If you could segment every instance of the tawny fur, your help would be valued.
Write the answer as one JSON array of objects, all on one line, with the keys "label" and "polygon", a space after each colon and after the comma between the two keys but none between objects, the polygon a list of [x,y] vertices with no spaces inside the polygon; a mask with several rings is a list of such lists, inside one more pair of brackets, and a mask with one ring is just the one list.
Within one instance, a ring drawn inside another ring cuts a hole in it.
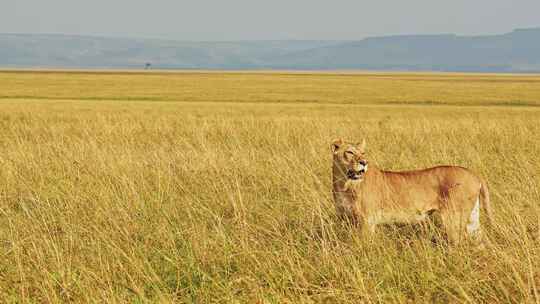
[{"label": "tawny fur", "polygon": [[[334,157],[333,166],[333,194],[338,215],[348,219],[366,231],[373,232],[378,224],[401,223],[416,223],[426,220],[429,214],[437,212],[440,217],[442,225],[450,242],[457,243],[465,238],[481,239],[480,223],[470,223],[478,219],[478,208],[474,209],[475,205],[479,200],[488,218],[492,217],[488,190],[484,182],[478,177],[466,168],[454,166],[440,166],[421,170],[394,172],[381,170],[366,160],[364,156],[365,144],[355,144],[337,141],[332,144]],[[348,171],[363,167],[357,164],[367,164],[367,170],[360,174],[361,178],[354,180],[347,176]]]}]

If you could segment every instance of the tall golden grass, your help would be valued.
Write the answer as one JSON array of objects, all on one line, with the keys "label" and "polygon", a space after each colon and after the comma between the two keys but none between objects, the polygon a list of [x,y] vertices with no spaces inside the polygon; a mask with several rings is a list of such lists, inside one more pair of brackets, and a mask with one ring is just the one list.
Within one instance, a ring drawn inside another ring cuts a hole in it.
[{"label": "tall golden grass", "polygon": [[[63,73],[5,72],[0,75],[0,302],[64,302],[295,303],[460,302],[479,303],[531,303],[540,302],[540,76],[521,76],[441,74],[377,74],[343,75],[336,74],[224,73]],[[383,169],[402,170],[446,164],[466,166],[488,180],[497,223],[487,232],[491,244],[484,250],[431,244],[430,238],[411,229],[392,227],[379,231],[370,241],[336,218],[331,195],[330,169],[331,165],[330,142],[336,138],[367,139],[369,159]]]}]

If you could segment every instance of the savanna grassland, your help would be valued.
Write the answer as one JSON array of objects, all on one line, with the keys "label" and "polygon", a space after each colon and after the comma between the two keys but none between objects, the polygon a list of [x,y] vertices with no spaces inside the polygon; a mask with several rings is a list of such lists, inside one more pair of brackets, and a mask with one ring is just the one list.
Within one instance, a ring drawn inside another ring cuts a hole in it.
[{"label": "savanna grassland", "polygon": [[[390,73],[166,73],[0,72],[0,303],[102,303],[152,303],[156,302],[201,303],[536,303],[540,302],[540,76]],[[369,239],[336,218],[331,195],[331,141],[339,137],[354,140],[367,139],[369,160],[383,169],[402,170],[445,164],[466,166],[488,180],[496,222],[487,232],[490,244],[482,252],[466,246],[451,247],[432,243],[428,235],[411,227],[385,227]]]}]

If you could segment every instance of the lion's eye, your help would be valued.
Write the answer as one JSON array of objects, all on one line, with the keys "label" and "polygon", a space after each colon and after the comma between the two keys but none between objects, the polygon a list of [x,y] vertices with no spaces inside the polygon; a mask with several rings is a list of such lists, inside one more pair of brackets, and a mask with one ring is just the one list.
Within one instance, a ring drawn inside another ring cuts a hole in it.
[{"label": "lion's eye", "polygon": [[354,153],[351,151],[345,151],[345,154],[352,157],[353,155],[354,157]]}]

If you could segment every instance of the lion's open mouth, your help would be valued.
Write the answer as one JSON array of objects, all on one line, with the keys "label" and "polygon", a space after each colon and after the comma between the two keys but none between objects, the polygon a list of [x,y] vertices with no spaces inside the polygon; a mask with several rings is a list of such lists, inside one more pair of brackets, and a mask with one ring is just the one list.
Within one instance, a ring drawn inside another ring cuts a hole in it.
[{"label": "lion's open mouth", "polygon": [[365,172],[365,170],[357,171],[353,170],[349,170],[347,173],[347,177],[352,180],[358,180],[362,178]]}]

